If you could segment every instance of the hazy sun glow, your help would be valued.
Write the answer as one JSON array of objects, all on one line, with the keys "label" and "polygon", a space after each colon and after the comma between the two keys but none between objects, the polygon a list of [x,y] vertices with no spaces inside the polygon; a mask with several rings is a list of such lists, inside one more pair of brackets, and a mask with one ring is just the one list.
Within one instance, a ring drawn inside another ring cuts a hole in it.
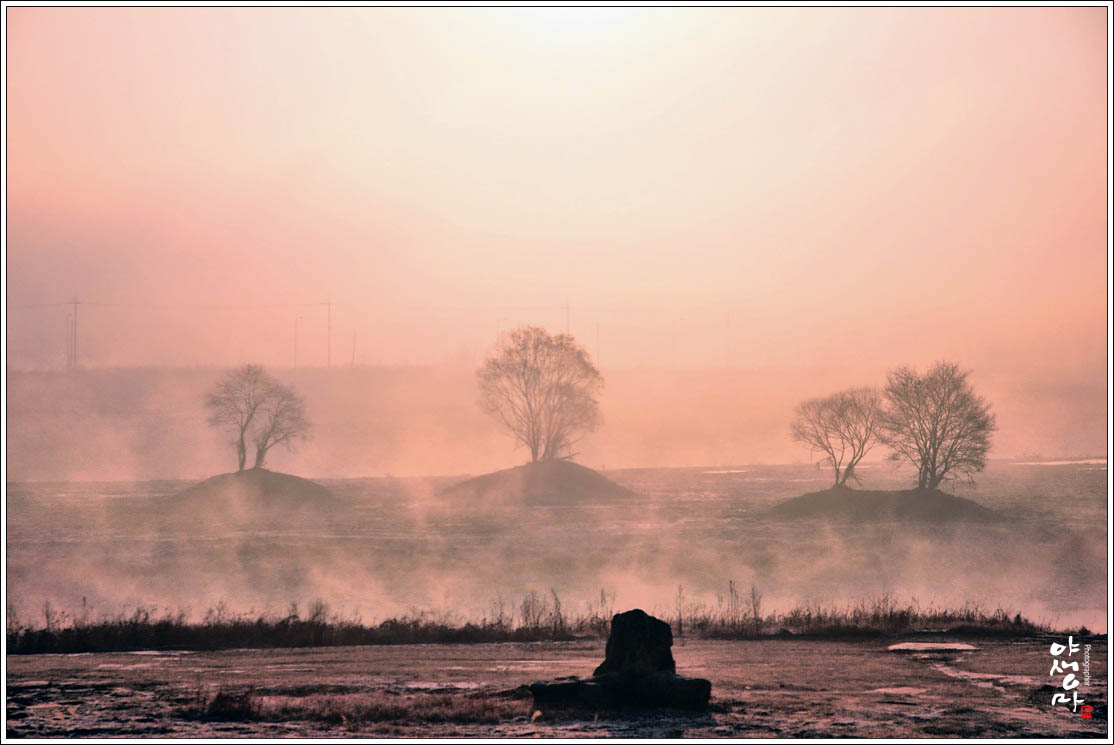
[{"label": "hazy sun glow", "polygon": [[[58,368],[64,361],[69,307],[59,304],[78,295],[83,365],[291,364],[295,321],[300,317],[301,365],[353,359],[364,364],[476,364],[500,329],[527,322],[569,331],[600,355],[604,370],[714,368],[780,371],[838,370],[850,382],[877,383],[893,364],[953,359],[1003,390],[1059,384],[1074,397],[1104,379],[1106,358],[1105,27],[1104,8],[704,8],[691,10],[612,8],[8,8],[8,360],[12,368]],[[1020,452],[1051,430],[1077,432],[1078,409],[1033,396],[1015,415],[1047,423],[1010,429]],[[1101,416],[1086,426],[1101,443]]]},{"label": "hazy sun glow", "polygon": [[499,23],[514,35],[524,35],[543,43],[556,43],[574,45],[586,45],[604,43],[619,43],[627,35],[644,27],[649,19],[645,14],[633,13],[629,9],[593,7],[552,7],[548,8],[515,8],[498,14]]}]

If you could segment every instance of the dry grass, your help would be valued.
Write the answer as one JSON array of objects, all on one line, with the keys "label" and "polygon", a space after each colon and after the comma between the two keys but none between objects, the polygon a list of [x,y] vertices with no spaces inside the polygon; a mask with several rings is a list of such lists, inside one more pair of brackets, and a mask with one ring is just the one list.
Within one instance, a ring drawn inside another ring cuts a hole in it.
[{"label": "dry grass", "polygon": [[[223,610],[210,611],[202,623],[189,623],[182,612],[158,618],[142,607],[130,615],[94,622],[72,620],[68,625],[49,619],[43,627],[25,626],[9,616],[7,634],[8,654],[99,652],[159,649],[216,650],[234,648],[272,648],[435,643],[463,644],[504,642],[565,641],[578,637],[607,637],[613,607],[606,593],[579,614],[569,612],[555,591],[548,596],[532,592],[510,613],[499,600],[488,617],[471,621],[423,612],[370,625],[329,612],[324,603],[315,603],[305,618],[293,612],[284,617],[235,615]],[[924,607],[915,602],[899,603],[888,594],[844,606],[801,605],[786,612],[763,612],[761,592],[754,586],[746,593],[730,581],[716,605],[687,601],[683,588],[678,588],[672,611],[661,615],[678,638],[756,639],[792,635],[808,639],[895,635],[925,632],[1018,637],[1061,631],[1089,637],[1088,629],[1054,629],[1004,609],[988,610],[976,605],[953,608]]]},{"label": "dry grass", "polygon": [[260,709],[260,699],[254,688],[238,689],[227,689],[222,687],[210,695],[205,689],[198,689],[193,700],[181,713],[188,718],[209,721],[247,721],[259,718]]},{"label": "dry grass", "polygon": [[520,698],[504,696],[493,693],[410,693],[368,692],[345,694],[313,694],[305,696],[263,696],[253,689],[231,690],[220,688],[215,693],[199,692],[192,703],[180,712],[185,718],[209,721],[301,721],[316,722],[356,729],[366,725],[397,722],[404,723],[497,724],[528,716],[531,710],[530,703]]},{"label": "dry grass", "polygon": [[278,697],[263,699],[261,718],[276,720],[307,720],[346,725],[394,721],[497,724],[530,714],[530,705],[524,701],[487,695],[362,693],[358,694],[315,696],[300,698]]},{"label": "dry grass", "polygon": [[[786,612],[763,614],[761,610],[761,594],[753,587],[750,595],[740,598],[732,584],[727,600],[714,609],[697,603],[688,605],[678,617],[685,632],[701,638],[750,639],[789,635],[824,639],[897,635],[923,632],[1015,637],[1040,635],[1054,631],[1050,627],[1024,618],[1018,613],[999,608],[992,611],[973,603],[959,608],[924,607],[915,602],[899,603],[890,595],[882,595],[843,606],[801,605]],[[1081,636],[1089,636],[1091,631],[1083,628],[1074,631]]]}]

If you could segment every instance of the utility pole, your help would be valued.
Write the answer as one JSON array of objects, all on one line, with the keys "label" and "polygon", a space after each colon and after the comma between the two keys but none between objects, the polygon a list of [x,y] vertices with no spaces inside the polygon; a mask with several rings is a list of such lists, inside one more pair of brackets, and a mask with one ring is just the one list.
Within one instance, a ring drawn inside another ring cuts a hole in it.
[{"label": "utility pole", "polygon": [[70,368],[76,370],[78,366],[78,309],[79,301],[76,294],[72,301],[73,310],[72,313],[72,321],[73,325],[71,337],[71,348],[70,355],[71,361]]},{"label": "utility pole", "polygon": [[302,316],[296,316],[294,324],[294,345],[293,364],[294,370],[297,370],[298,358],[298,347],[299,323],[302,319]]},{"label": "utility pole", "polygon": [[73,365],[73,360],[72,355],[73,351],[72,347],[73,329],[73,318],[72,314],[67,314],[66,321],[65,365],[67,371],[71,369]]},{"label": "utility pole", "polygon": [[327,367],[331,368],[331,335],[332,325],[331,321],[332,311],[332,306],[331,297],[326,301],[327,309],[327,333],[328,337],[327,342]]}]

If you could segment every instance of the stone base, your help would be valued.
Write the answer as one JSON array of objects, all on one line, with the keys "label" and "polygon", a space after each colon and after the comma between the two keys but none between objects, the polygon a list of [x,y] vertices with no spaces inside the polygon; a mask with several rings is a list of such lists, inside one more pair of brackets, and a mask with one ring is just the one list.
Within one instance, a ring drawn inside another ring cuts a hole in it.
[{"label": "stone base", "polygon": [[532,683],[529,688],[538,709],[571,708],[585,708],[595,710],[633,707],[648,708],[677,708],[698,711],[707,711],[712,683],[705,679],[683,677],[672,673],[660,672],[640,675],[629,673],[608,673],[581,680],[575,679]]}]

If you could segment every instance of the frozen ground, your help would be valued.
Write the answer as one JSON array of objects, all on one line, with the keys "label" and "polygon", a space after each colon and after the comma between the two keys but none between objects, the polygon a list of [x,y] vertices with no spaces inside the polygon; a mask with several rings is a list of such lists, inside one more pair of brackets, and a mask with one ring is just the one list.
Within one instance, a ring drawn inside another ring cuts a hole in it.
[{"label": "frozen ground", "polygon": [[[673,647],[679,673],[709,678],[713,683],[712,711],[707,714],[629,714],[580,719],[549,715],[534,717],[530,697],[500,696],[536,679],[588,674],[603,656],[603,642],[395,646],[211,652],[9,656],[7,660],[7,733],[8,737],[127,736],[199,737],[258,736],[492,736],[787,737],[828,736],[877,737],[1105,737],[1107,643],[1094,643],[1090,652],[1091,685],[1082,694],[1095,708],[1095,719],[1084,720],[1064,706],[1050,706],[1049,652],[1047,639],[993,640],[949,639],[952,650],[918,646],[891,652],[892,640],[853,642],[778,640],[747,642],[684,640]],[[433,693],[466,703],[499,697],[504,703],[498,721],[486,723],[411,721],[326,722],[271,715],[276,721],[195,721],[182,714],[200,693],[218,690],[252,690],[264,708],[279,701],[296,703],[310,698],[357,701],[363,697],[398,698]]]}]

